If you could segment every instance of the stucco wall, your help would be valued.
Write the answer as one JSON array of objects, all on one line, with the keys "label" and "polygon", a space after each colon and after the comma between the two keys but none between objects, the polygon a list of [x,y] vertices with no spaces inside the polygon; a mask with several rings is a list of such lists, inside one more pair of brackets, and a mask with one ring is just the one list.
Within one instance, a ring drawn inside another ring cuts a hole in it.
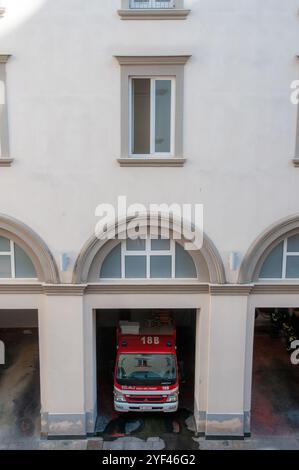
[{"label": "stucco wall", "polygon": [[[228,280],[233,281],[235,274],[229,271],[228,258],[230,250],[244,252],[263,229],[275,221],[298,210],[298,172],[289,161],[294,157],[296,118],[296,107],[289,102],[290,83],[298,78],[297,47],[299,37],[297,1],[221,0],[186,0],[185,5],[192,10],[186,21],[122,21],[117,14],[119,0],[8,0],[1,3],[8,8],[0,26],[1,53],[11,53],[12,57],[7,65],[7,94],[9,110],[10,155],[15,159],[12,168],[0,168],[1,211],[27,223],[45,240],[58,260],[60,252],[69,252],[73,263],[83,244],[93,232],[96,220],[93,212],[100,202],[115,202],[119,194],[127,194],[129,202],[201,202],[205,208],[204,228],[222,255],[226,266]],[[116,160],[120,153],[120,68],[112,54],[183,54],[193,54],[185,70],[184,155],[188,160],[184,168],[120,168]],[[63,280],[70,281],[72,265]]]}]

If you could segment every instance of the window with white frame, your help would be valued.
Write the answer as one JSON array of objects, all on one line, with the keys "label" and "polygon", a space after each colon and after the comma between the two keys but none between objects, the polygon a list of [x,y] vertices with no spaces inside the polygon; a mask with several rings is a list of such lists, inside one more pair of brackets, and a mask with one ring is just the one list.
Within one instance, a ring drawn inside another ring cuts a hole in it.
[{"label": "window with white frame", "polygon": [[280,242],[270,253],[265,260],[261,269],[259,277],[261,280],[286,279],[295,279],[299,280],[299,234],[287,238]]},{"label": "window with white frame", "polygon": [[35,269],[32,262],[24,250],[12,241],[4,237],[0,237],[0,278],[3,279],[29,278],[36,279],[37,277]]},{"label": "window with white frame", "polygon": [[197,271],[193,260],[189,253],[178,243],[173,240],[160,238],[158,239],[139,239],[134,240],[130,239],[121,242],[112,249],[103,262],[101,267],[100,274],[100,279],[192,279],[197,278]]},{"label": "window with white frame", "polygon": [[161,9],[174,8],[175,6],[175,1],[173,0],[130,0],[130,8],[137,9],[155,9],[153,8]]},{"label": "window with white frame", "polygon": [[130,150],[131,155],[173,155],[174,151],[174,120],[175,106],[174,102],[175,98],[175,79],[170,77],[157,77],[153,78],[141,77],[130,77],[130,93],[131,97],[130,102]]}]

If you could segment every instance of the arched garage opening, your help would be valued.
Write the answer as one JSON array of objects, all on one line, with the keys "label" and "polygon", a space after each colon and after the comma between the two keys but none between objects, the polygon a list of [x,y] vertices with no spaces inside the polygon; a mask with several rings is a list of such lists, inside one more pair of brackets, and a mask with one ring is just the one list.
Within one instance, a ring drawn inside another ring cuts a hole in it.
[{"label": "arched garage opening", "polygon": [[[89,359],[86,363],[87,391],[92,415],[98,414],[97,427],[98,432],[104,432],[109,416],[113,416],[113,387],[112,377],[116,354],[115,332],[118,321],[124,318],[140,321],[142,317],[154,314],[158,310],[167,310],[176,321],[178,326],[178,340],[183,346],[179,348],[183,353],[189,349],[190,360],[185,362],[185,373],[190,376],[191,392],[187,391],[181,401],[189,403],[181,406],[197,413],[205,408],[206,403],[199,403],[205,400],[207,393],[199,393],[199,389],[206,386],[205,380],[200,381],[199,373],[206,374],[206,360],[204,354],[199,355],[199,348],[207,346],[205,333],[208,324],[209,282],[225,283],[224,270],[221,259],[212,243],[205,236],[202,250],[196,249],[188,252],[184,250],[184,240],[173,237],[173,231],[166,237],[162,230],[157,240],[133,240],[123,236],[128,220],[116,227],[116,239],[110,240],[104,237],[92,237],[84,247],[76,263],[73,279],[76,283],[88,283],[86,299],[86,318],[94,318],[88,324],[89,335],[93,342],[91,346],[86,346],[86,355]],[[182,334],[184,327],[189,331],[190,336]],[[144,220],[144,227],[148,229],[148,220]],[[199,317],[205,325],[203,329],[200,325]],[[88,379],[92,376],[92,384]]]},{"label": "arched garage opening", "polygon": [[295,351],[295,343],[299,337],[298,319],[299,291],[299,216],[295,215],[282,220],[265,230],[251,246],[242,264],[239,275],[239,281],[254,284],[250,298],[249,306],[247,342],[245,390],[245,404],[251,416],[251,426],[251,435],[265,436],[296,437],[298,432],[299,400],[298,386],[299,382],[299,368],[292,361],[292,355]]},{"label": "arched garage opening", "polygon": [[36,233],[23,223],[5,215],[0,215],[0,339],[4,345],[5,359],[0,366],[0,421],[1,437],[8,437],[14,441],[39,435],[41,428],[40,409],[41,411],[40,370],[39,311],[42,305],[40,297],[42,282],[59,283],[58,270],[53,257],[46,245]]}]

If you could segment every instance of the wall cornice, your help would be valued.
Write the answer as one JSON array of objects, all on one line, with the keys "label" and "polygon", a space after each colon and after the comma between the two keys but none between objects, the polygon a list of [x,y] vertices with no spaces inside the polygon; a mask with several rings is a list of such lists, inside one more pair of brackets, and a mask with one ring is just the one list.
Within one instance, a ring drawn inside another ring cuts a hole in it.
[{"label": "wall cornice", "polygon": [[137,9],[119,9],[118,14],[122,20],[185,20],[189,15],[191,10],[187,9],[178,9],[175,8],[171,9],[151,9],[147,10]]},{"label": "wall cornice", "polygon": [[144,65],[185,65],[192,55],[189,54],[187,55],[130,55],[132,56],[126,55],[113,55],[121,66]]},{"label": "wall cornice", "polygon": [[1,63],[3,64],[7,63],[9,59],[12,56],[9,54],[0,54],[0,65]]}]

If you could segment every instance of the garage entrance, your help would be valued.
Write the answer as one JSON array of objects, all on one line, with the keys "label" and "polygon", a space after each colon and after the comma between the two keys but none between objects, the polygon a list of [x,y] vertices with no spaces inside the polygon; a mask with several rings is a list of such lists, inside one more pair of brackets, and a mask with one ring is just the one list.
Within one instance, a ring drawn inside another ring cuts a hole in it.
[{"label": "garage entrance", "polygon": [[38,317],[38,312],[35,310],[0,310],[0,340],[4,343],[5,351],[5,364],[0,366],[0,421],[1,437],[4,441],[6,436],[12,440],[16,440],[34,436],[38,437],[40,433],[40,385],[39,362]]},{"label": "garage entrance", "polygon": [[252,422],[251,429],[254,436],[299,436],[299,365],[293,365],[291,361],[291,343],[295,338],[299,339],[299,309],[277,309],[264,308],[256,310],[253,363],[252,414]]},{"label": "garage entrance", "polygon": [[[150,436],[165,432],[173,432],[174,428],[181,428],[185,419],[193,415],[194,405],[195,346],[196,318],[196,310],[190,309],[183,309],[159,310],[159,313],[166,313],[175,321],[177,337],[177,353],[181,379],[180,385],[179,408],[177,413],[120,413],[114,411],[113,400],[113,377],[116,354],[116,328],[119,321],[132,321],[136,322],[152,318],[158,310],[145,309],[141,310],[135,309],[96,310],[97,340],[97,373],[98,417],[96,429],[98,433],[125,434],[128,427],[142,429],[149,428]],[[117,421],[116,427],[110,424]],[[152,429],[153,425],[156,429],[154,434]]]}]

